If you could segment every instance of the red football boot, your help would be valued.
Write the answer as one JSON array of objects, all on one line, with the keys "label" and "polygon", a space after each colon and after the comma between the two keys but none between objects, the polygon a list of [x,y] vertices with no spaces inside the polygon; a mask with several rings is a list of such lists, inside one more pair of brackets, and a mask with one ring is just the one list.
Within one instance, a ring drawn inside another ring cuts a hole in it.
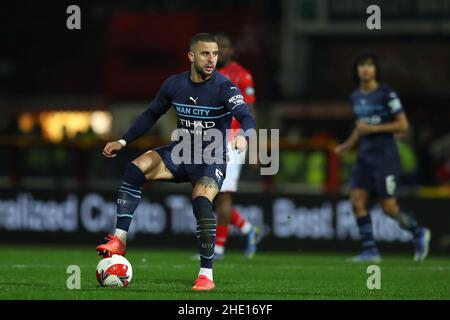
[{"label": "red football boot", "polygon": [[206,291],[213,290],[215,287],[214,281],[210,280],[209,278],[204,275],[200,275],[195,282],[195,284],[192,288],[193,291]]},{"label": "red football boot", "polygon": [[126,246],[118,237],[111,234],[108,234],[104,239],[109,241],[108,242],[100,245],[96,247],[97,254],[101,255],[105,257],[110,257],[115,254],[125,256],[126,252],[125,253],[126,247]]}]

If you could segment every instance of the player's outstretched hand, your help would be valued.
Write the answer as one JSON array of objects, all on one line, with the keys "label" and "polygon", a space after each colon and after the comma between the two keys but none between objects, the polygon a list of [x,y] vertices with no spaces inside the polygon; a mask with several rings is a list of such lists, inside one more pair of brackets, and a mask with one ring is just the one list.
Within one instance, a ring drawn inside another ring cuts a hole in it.
[{"label": "player's outstretched hand", "polygon": [[103,151],[103,155],[109,158],[117,156],[117,152],[124,148],[124,145],[117,141],[112,141],[114,142],[108,142],[104,148]]},{"label": "player's outstretched hand", "polygon": [[237,136],[233,138],[232,142],[232,146],[234,150],[238,150],[239,153],[244,152],[247,146],[247,141],[245,137],[241,135],[237,135]]}]

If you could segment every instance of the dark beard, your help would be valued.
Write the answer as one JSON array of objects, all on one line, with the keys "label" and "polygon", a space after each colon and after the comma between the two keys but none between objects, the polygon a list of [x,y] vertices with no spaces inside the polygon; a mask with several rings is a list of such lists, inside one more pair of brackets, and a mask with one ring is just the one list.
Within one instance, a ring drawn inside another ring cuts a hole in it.
[{"label": "dark beard", "polygon": [[[211,75],[206,74],[198,65],[194,63],[194,67],[196,71],[201,77],[204,80],[209,76]],[[215,70],[216,69],[213,69],[213,74]]]}]

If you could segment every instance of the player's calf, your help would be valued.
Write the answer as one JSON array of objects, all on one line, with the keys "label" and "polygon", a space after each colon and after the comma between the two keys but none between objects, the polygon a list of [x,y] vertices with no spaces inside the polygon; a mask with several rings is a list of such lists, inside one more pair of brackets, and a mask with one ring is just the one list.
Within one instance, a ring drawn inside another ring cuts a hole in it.
[{"label": "player's calf", "polygon": [[396,199],[387,199],[380,202],[380,204],[384,212],[397,222],[402,229],[409,231],[413,234],[415,238],[418,234],[419,230],[419,226],[416,219],[410,214],[401,211],[397,203]]},{"label": "player's calf", "polygon": [[349,260],[352,262],[371,262],[378,263],[382,260],[378,250],[373,234],[373,229],[371,217],[370,213],[366,212],[365,211],[365,215],[361,210],[358,217],[357,215],[356,220],[361,238],[362,252]]},{"label": "player's calf", "polygon": [[199,280],[201,276],[203,276],[198,284],[192,290],[201,290],[202,284],[205,284],[206,288],[203,290],[207,290],[211,289],[211,283],[202,279],[205,277],[211,281],[213,281],[213,276],[212,269],[214,254],[214,249],[216,238],[216,219],[212,209],[212,204],[209,199],[203,196],[195,197],[192,202],[193,210],[197,223],[196,233],[198,249],[200,257],[200,264],[201,266],[199,274]]},{"label": "player's calf", "polygon": [[123,181],[121,187],[119,188],[117,200],[117,209],[116,230],[114,236],[108,235],[106,239],[108,242],[97,247],[96,250],[99,255],[110,256],[114,254],[125,255],[126,237],[128,231],[135,211],[141,198],[142,191],[142,187],[146,181],[145,175],[143,173],[134,163],[129,163],[126,169]]},{"label": "player's calf", "polygon": [[142,192],[142,187],[146,181],[145,175],[143,173],[134,163],[129,163],[125,175],[124,179],[120,188],[118,192],[117,205],[117,219],[116,228],[121,230],[128,231],[132,218],[141,198]]}]

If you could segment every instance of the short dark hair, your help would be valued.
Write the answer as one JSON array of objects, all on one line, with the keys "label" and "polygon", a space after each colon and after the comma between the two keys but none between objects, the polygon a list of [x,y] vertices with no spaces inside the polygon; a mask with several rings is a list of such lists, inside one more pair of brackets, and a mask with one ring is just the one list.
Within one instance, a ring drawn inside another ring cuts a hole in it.
[{"label": "short dark hair", "polygon": [[359,85],[360,81],[358,73],[358,65],[362,64],[369,61],[372,61],[375,67],[376,71],[376,79],[379,83],[381,80],[381,68],[378,56],[374,53],[369,51],[363,51],[356,56],[353,62],[351,75],[353,81],[355,85]]},{"label": "short dark hair", "polygon": [[217,43],[217,39],[212,35],[208,33],[197,33],[192,37],[190,42],[189,49],[192,50],[193,46],[194,46],[199,42],[213,42]]}]

